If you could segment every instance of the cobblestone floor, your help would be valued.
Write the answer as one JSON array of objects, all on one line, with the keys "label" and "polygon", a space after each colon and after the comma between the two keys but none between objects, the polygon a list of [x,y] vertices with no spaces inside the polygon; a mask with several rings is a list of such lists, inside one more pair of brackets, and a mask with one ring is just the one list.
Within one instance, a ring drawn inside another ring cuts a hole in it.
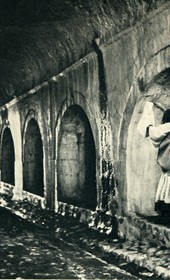
[{"label": "cobblestone floor", "polygon": [[[165,247],[156,247],[146,241],[140,242],[135,240],[127,241],[122,243],[118,240],[111,240],[107,239],[95,242],[95,239],[91,239],[91,242],[94,242],[95,246],[95,251],[99,253],[101,257],[109,263],[111,262],[114,257],[117,259],[117,264],[122,268],[132,272],[134,274],[136,270],[140,276],[145,276],[155,279],[159,277],[163,279],[170,279],[170,249]],[[86,243],[86,246],[87,247],[89,243],[89,240],[86,242],[86,237],[82,235],[79,242]],[[146,268],[148,270],[142,270],[142,268]],[[124,262],[121,260],[124,259]],[[131,266],[128,265],[131,264]]]},{"label": "cobblestone floor", "polygon": [[0,247],[0,278],[3,279],[76,279],[120,279],[125,280],[132,279],[139,279],[113,264],[108,263],[95,254],[88,251],[84,248],[78,246],[76,242],[70,240],[64,240],[58,237],[58,233],[56,236],[36,227],[32,227],[27,224],[23,225],[22,221],[8,213],[8,212],[1,209],[0,213],[1,217],[0,224],[0,236],[1,240]]},{"label": "cobblestone floor", "polygon": [[[32,256],[38,252],[43,252],[43,247],[46,260],[41,268],[46,267],[45,263],[48,262],[47,251],[50,252],[50,248],[56,247],[53,240],[62,240],[70,246],[70,256],[66,251],[66,255],[62,258],[70,259],[66,266],[77,268],[72,262],[74,255],[76,256],[76,250],[73,249],[77,245],[80,251],[77,256],[77,262],[83,255],[86,265],[83,267],[82,259],[79,264],[82,268],[88,267],[89,269],[86,275],[81,271],[82,279],[102,278],[105,279],[135,279],[132,277],[137,277],[136,279],[170,279],[170,249],[164,246],[156,246],[147,240],[138,241],[136,240],[132,240],[124,242],[112,236],[108,236],[89,229],[85,225],[77,223],[74,219],[69,219],[66,217],[62,217],[48,211],[43,211],[43,213],[35,211],[34,208],[25,209],[24,207],[15,207],[15,205],[11,206],[3,201],[3,208],[4,206],[11,212],[15,213],[14,217],[17,215],[22,217],[21,221],[22,225],[24,224],[23,219],[30,220],[31,224],[25,221],[28,230],[28,224],[31,225],[31,233],[33,229],[33,224],[43,231],[42,235],[46,234],[44,240],[41,246],[42,238],[40,233],[41,241],[36,241],[36,235],[27,236],[25,239],[28,243],[24,247],[30,247],[29,240],[35,240],[35,243],[32,244],[33,248]],[[90,269],[89,265],[93,263],[95,255],[96,261],[99,261],[98,265],[105,268],[103,272],[96,271],[96,275],[91,273],[95,270],[96,264]],[[125,278],[112,278],[117,276],[114,274],[109,274],[115,266],[121,269]],[[75,275],[71,274],[69,278],[80,278],[80,267]],[[57,259],[57,254],[63,253],[63,249],[61,245],[60,250],[55,256],[53,249],[51,249],[52,255],[54,254],[54,259]],[[9,252],[7,259],[15,260],[13,252]],[[36,253],[35,246],[36,242],[41,242],[39,248]],[[37,271],[34,271],[34,278],[41,278]],[[6,224],[6,229],[9,222],[9,229],[11,226],[11,222],[9,218]],[[31,263],[28,256],[24,256],[27,261]],[[1,267],[0,276],[3,272],[4,266]],[[67,277],[67,270],[65,267],[64,272]],[[15,217],[12,222],[15,228]],[[91,256],[87,261],[86,255]],[[52,257],[51,259],[51,263],[55,263]],[[59,278],[63,278],[61,272]],[[134,276],[129,277],[128,273]],[[22,265],[22,260],[18,264]],[[47,274],[43,276],[49,278]],[[41,259],[40,264],[44,262]],[[49,241],[52,245],[47,244]],[[109,271],[105,270],[106,266]],[[9,262],[9,268],[11,265]],[[17,242],[20,243],[19,239]],[[40,256],[36,258],[41,258]]]},{"label": "cobblestone floor", "polygon": [[68,228],[70,232],[65,232],[65,239],[71,240],[71,242],[77,242],[82,248],[86,248],[90,252],[94,252],[101,257],[101,258],[109,263],[113,263],[137,276],[143,277],[143,279],[170,279],[170,249],[166,247],[160,246],[156,246],[146,240],[141,241],[133,240],[123,242],[117,239],[113,239],[109,237],[101,238],[100,235],[96,238],[96,234],[93,230],[89,233],[89,229],[83,231],[80,227],[79,231],[77,225],[77,229],[73,227]]}]

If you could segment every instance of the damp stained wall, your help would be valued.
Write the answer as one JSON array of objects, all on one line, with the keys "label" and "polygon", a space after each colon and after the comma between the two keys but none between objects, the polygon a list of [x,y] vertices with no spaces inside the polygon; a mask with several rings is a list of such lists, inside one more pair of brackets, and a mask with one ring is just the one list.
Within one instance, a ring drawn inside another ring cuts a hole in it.
[{"label": "damp stained wall", "polygon": [[[140,138],[136,131],[137,123],[143,107],[138,105],[139,100],[143,100],[147,92],[147,85],[153,82],[153,78],[159,73],[170,66],[169,46],[170,42],[169,35],[170,26],[169,15],[170,8],[168,2],[164,1],[159,5],[157,1],[146,7],[143,0],[141,5],[137,5],[139,14],[135,14],[135,2],[133,7],[122,11],[125,17],[124,24],[120,22],[120,17],[118,16],[119,25],[116,31],[112,21],[112,13],[101,19],[106,26],[99,24],[99,16],[93,24],[93,30],[89,27],[89,36],[87,41],[81,40],[81,31],[78,42],[75,34],[71,28],[70,44],[63,53],[59,50],[63,43],[67,44],[63,36],[58,48],[58,57],[52,55],[57,39],[54,31],[50,37],[46,37],[47,23],[41,28],[39,24],[37,28],[32,26],[16,29],[13,34],[17,41],[20,33],[24,34],[24,29],[28,32],[21,51],[22,57],[27,54],[31,55],[31,60],[14,61],[18,55],[12,61],[12,69],[16,67],[15,79],[5,72],[1,91],[5,96],[1,109],[1,116],[5,108],[9,113],[1,121],[1,136],[5,125],[10,127],[14,142],[15,158],[15,170],[19,170],[15,175],[15,193],[22,198],[23,182],[23,171],[24,150],[26,130],[30,120],[34,118],[38,125],[42,141],[43,151],[43,166],[44,174],[43,181],[46,204],[54,209],[57,209],[58,197],[58,158],[60,147],[60,136],[62,123],[66,114],[71,106],[80,106],[87,118],[93,135],[96,157],[95,167],[96,191],[96,210],[109,211],[111,215],[122,215],[131,211],[146,213],[153,211],[155,187],[159,176],[154,176],[157,172],[157,165],[151,162],[155,160],[155,151],[150,145],[147,139]],[[45,39],[49,39],[49,44],[45,41],[41,55],[36,56]],[[151,100],[159,99],[153,89]],[[140,190],[147,190],[148,184],[153,186],[148,193]],[[37,30],[31,37],[27,36],[30,31]],[[15,48],[7,52],[9,56],[15,52]],[[110,13],[115,11],[111,5]],[[140,113],[135,113],[140,106]],[[78,53],[73,52],[75,46]],[[149,181],[147,171],[150,170]],[[138,169],[131,170],[137,165]],[[142,174],[146,175],[143,181]],[[83,41],[83,46],[78,43]],[[36,41],[36,34],[39,34]],[[28,49],[25,47],[28,42]],[[24,64],[23,73],[21,70]],[[99,13],[98,8],[95,13]],[[71,160],[71,150],[69,154]],[[31,49],[35,42],[35,46]]]}]

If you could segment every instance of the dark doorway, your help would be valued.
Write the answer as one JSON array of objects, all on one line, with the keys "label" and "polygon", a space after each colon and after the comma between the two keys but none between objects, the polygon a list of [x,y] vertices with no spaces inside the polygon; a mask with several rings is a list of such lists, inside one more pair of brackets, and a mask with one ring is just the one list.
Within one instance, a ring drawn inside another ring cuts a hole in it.
[{"label": "dark doorway", "polygon": [[15,159],[14,152],[14,145],[10,129],[9,128],[5,128],[2,141],[2,145],[1,170],[1,181],[2,181],[9,184],[14,185],[14,163]]},{"label": "dark doorway", "polygon": [[44,195],[43,174],[43,149],[41,136],[39,128],[37,123],[35,119],[31,119],[28,124],[25,136],[24,156],[23,175],[23,182],[24,190],[33,193],[37,195],[43,196]]},{"label": "dark doorway", "polygon": [[64,115],[61,122],[61,126],[59,135],[58,150],[58,200],[64,202],[72,204],[78,206],[95,210],[97,201],[96,186],[96,157],[95,146],[92,131],[88,120],[86,115],[80,106],[74,105],[69,108]]}]

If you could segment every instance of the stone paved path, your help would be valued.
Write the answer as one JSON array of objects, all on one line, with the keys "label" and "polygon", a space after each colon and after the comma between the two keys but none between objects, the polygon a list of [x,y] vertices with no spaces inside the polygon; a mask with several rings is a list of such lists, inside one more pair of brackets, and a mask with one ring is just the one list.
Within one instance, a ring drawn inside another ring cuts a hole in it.
[{"label": "stone paved path", "polygon": [[140,279],[134,276],[113,264],[109,264],[98,256],[95,255],[80,247],[74,242],[65,241],[57,236],[52,235],[44,230],[35,228],[28,228],[17,222],[17,219],[9,219],[7,214],[2,214],[1,210],[0,235],[1,240],[0,247],[0,278],[3,279],[76,279],[112,279],[116,280],[119,279],[124,280],[133,279],[131,280]]},{"label": "stone paved path", "polygon": [[126,270],[131,272],[133,274],[138,273],[135,275],[140,275],[140,277],[145,277],[145,275],[147,279],[170,279],[170,248],[154,246],[146,240],[141,241],[133,240],[122,242],[120,240],[107,238],[100,240],[100,237],[96,238],[96,234],[92,232],[88,235],[86,230],[82,231],[77,230],[75,235],[74,226],[71,232],[65,234],[67,238],[73,242],[76,240],[78,244],[82,247],[87,249],[91,252],[94,251],[99,254],[101,258],[105,260],[109,263],[115,262],[115,258],[118,266]]},{"label": "stone paved path", "polygon": [[[34,224],[46,232],[46,240],[48,231],[48,240],[57,240],[61,239],[70,244],[73,244],[77,246],[90,254],[95,255],[102,262],[115,266],[126,271],[127,272],[137,276],[137,279],[170,279],[170,250],[164,246],[155,246],[147,240],[138,241],[134,240],[123,242],[120,240],[113,239],[113,237],[100,234],[94,230],[88,229],[85,225],[77,223],[74,219],[69,219],[66,217],[62,217],[48,211],[43,212],[43,213],[35,211],[32,207],[27,210],[25,208],[7,204],[3,200],[3,207],[5,207],[19,217],[22,217],[21,222],[23,225],[23,218],[30,221],[32,223],[25,222],[31,225],[31,231]],[[104,277],[105,280],[110,276]]]}]

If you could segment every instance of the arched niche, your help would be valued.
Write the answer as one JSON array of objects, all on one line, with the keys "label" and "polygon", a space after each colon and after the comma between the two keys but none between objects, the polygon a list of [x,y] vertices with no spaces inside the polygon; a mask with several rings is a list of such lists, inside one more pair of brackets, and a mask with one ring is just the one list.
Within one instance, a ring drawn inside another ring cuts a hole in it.
[{"label": "arched niche", "polygon": [[81,107],[77,105],[72,105],[67,109],[62,118],[61,121],[58,139],[57,172],[58,200],[67,203],[86,208],[95,210],[97,202],[96,179],[96,154],[94,141],[92,132],[89,121],[85,113]]},{"label": "arched niche", "polygon": [[1,181],[13,185],[15,184],[14,173],[14,164],[15,160],[14,149],[14,145],[12,135],[10,129],[7,127],[6,127],[3,133],[2,141],[1,154]]},{"label": "arched niche", "polygon": [[133,212],[143,214],[149,216],[157,213],[154,211],[155,205],[155,197],[158,184],[161,174],[161,170],[157,163],[157,149],[153,145],[149,137],[144,138],[137,129],[138,124],[142,115],[144,106],[147,101],[149,101],[156,105],[153,106],[153,110],[155,121],[155,125],[159,125],[161,123],[163,112],[160,108],[160,105],[166,109],[170,108],[170,73],[169,69],[166,69],[154,77],[146,87],[144,94],[136,104],[133,112],[128,130],[127,146],[126,153],[126,167],[127,189],[127,210]]},{"label": "arched niche", "polygon": [[39,127],[37,121],[33,118],[31,118],[28,123],[25,133],[24,153],[23,164],[23,188],[24,190],[37,195],[42,196],[44,195],[43,170],[43,146],[40,132]]}]

